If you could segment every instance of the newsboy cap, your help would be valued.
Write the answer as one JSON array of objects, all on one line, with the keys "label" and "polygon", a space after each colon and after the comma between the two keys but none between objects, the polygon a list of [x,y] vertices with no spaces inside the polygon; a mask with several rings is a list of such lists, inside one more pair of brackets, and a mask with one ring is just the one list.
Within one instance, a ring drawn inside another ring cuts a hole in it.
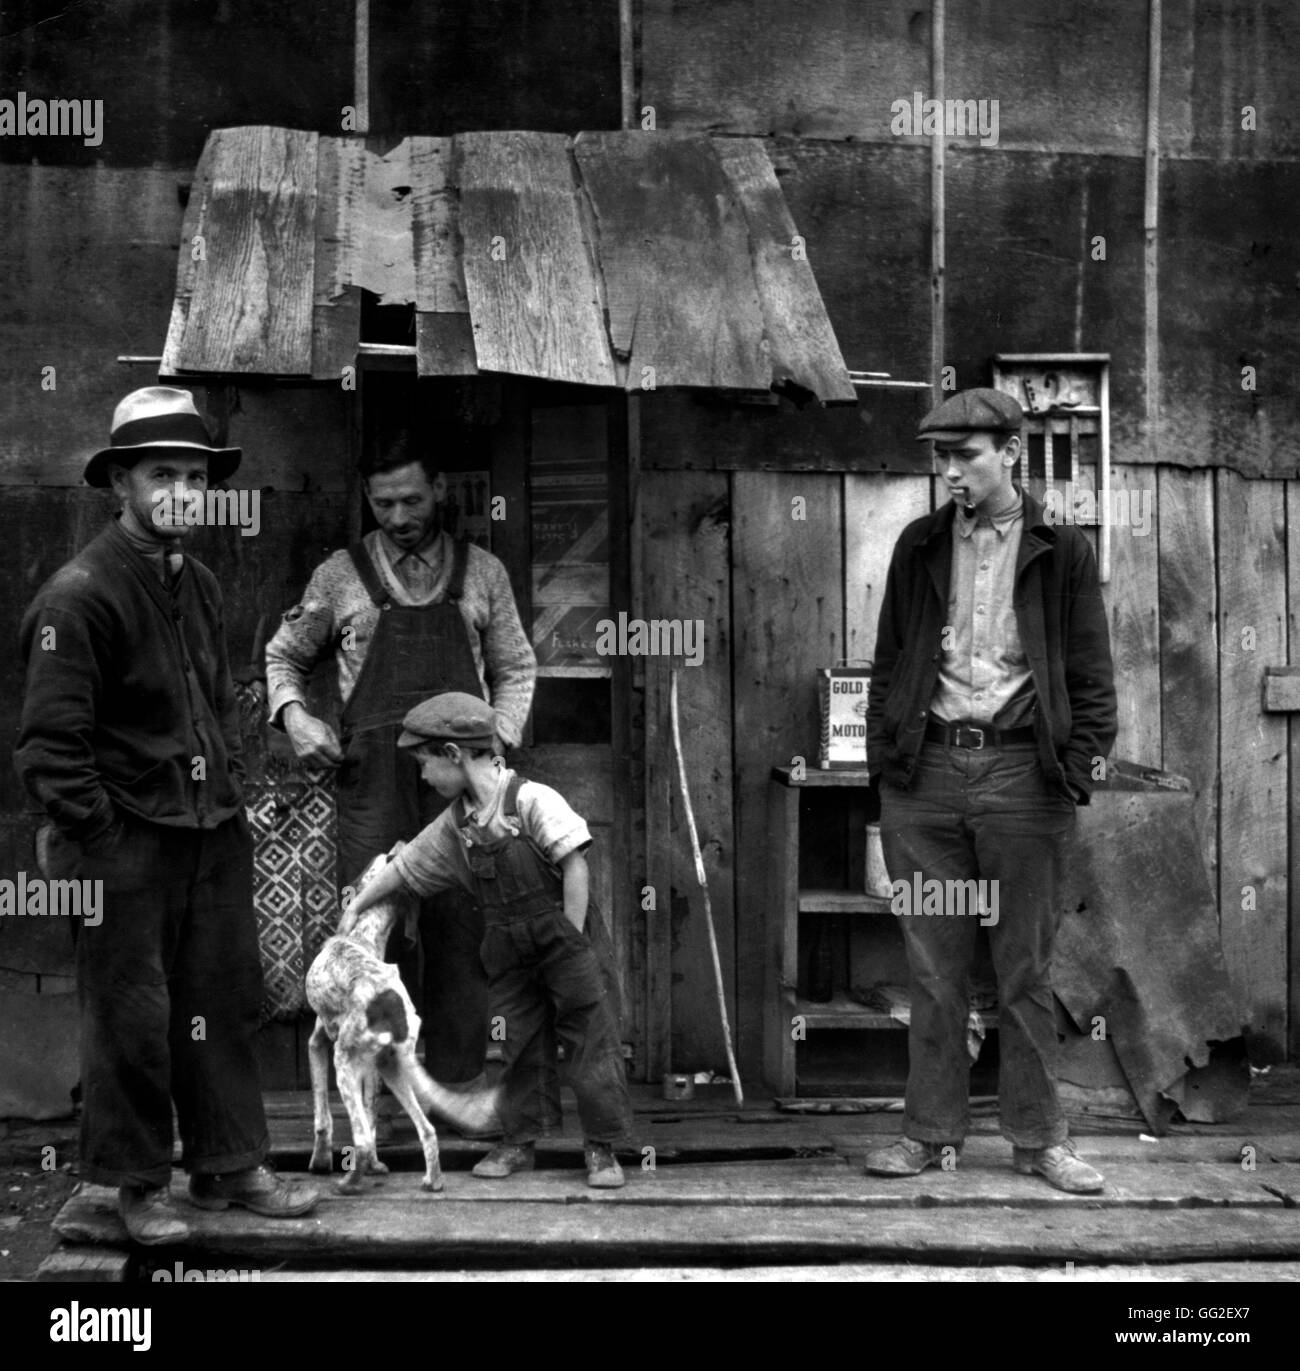
[{"label": "newsboy cap", "polygon": [[959,438],[972,431],[988,431],[1004,433],[1020,433],[1024,416],[1021,405],[1012,395],[994,389],[981,387],[958,392],[935,407],[921,420],[916,438],[921,441],[945,441]]},{"label": "newsboy cap", "polygon": [[114,463],[130,468],[150,450],[163,449],[191,450],[208,454],[208,482],[214,486],[229,477],[241,463],[240,448],[223,448],[215,445],[189,391],[171,387],[151,386],[132,391],[117,405],[113,417],[109,447],[94,453],[84,469],[83,478],[89,486],[104,487],[110,485],[109,466]]},{"label": "newsboy cap", "polygon": [[412,708],[403,719],[403,730],[397,741],[398,747],[413,747],[432,742],[451,742],[470,747],[491,747],[497,732],[497,716],[491,706],[478,697],[462,692],[445,692],[424,701]]}]

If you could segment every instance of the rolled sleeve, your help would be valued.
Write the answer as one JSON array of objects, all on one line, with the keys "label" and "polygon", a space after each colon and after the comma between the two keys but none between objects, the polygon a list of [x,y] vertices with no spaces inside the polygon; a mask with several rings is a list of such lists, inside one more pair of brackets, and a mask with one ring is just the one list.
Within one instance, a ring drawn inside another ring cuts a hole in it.
[{"label": "rolled sleeve", "polygon": [[551,862],[557,864],[573,852],[583,850],[592,843],[592,837],[586,822],[557,791],[540,783],[527,782],[520,787],[518,799],[519,816],[525,831]]}]

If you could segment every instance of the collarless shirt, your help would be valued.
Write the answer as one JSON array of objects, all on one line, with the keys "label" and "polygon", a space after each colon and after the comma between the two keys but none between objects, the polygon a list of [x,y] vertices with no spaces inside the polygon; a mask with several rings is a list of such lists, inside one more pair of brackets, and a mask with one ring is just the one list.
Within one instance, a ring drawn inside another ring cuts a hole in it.
[{"label": "collarless shirt", "polygon": [[1013,605],[1015,571],[1024,521],[1024,502],[1021,496],[1014,507],[995,517],[958,510],[952,524],[952,564],[947,606],[948,620],[941,643],[939,672],[931,702],[931,713],[940,720],[995,724],[1002,728],[1022,727],[1031,720],[1034,697],[1031,672],[1020,638]]}]

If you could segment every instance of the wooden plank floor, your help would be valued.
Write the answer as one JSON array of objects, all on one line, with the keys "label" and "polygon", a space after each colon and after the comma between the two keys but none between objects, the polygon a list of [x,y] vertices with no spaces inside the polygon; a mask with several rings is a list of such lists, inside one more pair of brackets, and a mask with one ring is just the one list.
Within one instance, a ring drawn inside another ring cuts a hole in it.
[{"label": "wooden plank floor", "polygon": [[[1104,1171],[1108,1184],[1097,1196],[1070,1196],[1014,1171],[994,1117],[978,1117],[955,1170],[892,1181],[863,1175],[862,1155],[898,1129],[897,1113],[791,1115],[763,1105],[740,1112],[718,1100],[671,1106],[642,1093],[637,1110],[637,1146],[623,1154],[629,1183],[620,1192],[594,1191],[585,1186],[579,1134],[568,1134],[539,1146],[538,1170],[499,1182],[478,1181],[468,1170],[489,1145],[440,1133],[447,1186],[440,1196],[422,1191],[414,1133],[405,1117],[392,1119],[380,1153],[394,1169],[357,1196],[340,1196],[328,1179],[318,1209],[302,1220],[272,1222],[244,1212],[208,1213],[181,1207],[194,1230],[185,1249],[134,1253],[136,1275],[180,1258],[190,1266],[256,1269],[264,1280],[427,1271],[469,1279],[474,1271],[554,1272],[572,1280],[584,1271],[615,1280],[646,1271],[663,1280],[707,1279],[723,1267],[740,1279],[770,1279],[783,1266],[859,1273],[852,1278],[923,1280],[936,1264],[1042,1279],[1065,1276],[1067,1262],[1095,1273],[1121,1263],[1125,1279],[1293,1279],[1300,1271],[1300,1101],[1287,1089],[1264,1092],[1245,1116],[1229,1125],[1182,1126],[1161,1140],[1145,1139],[1138,1124],[1079,1124],[1078,1153]],[[41,1275],[88,1269],[87,1254],[130,1251],[110,1190],[84,1186],[55,1221],[65,1241]],[[311,1138],[310,1102],[304,1095],[267,1097],[276,1163],[289,1174],[303,1171]],[[348,1141],[346,1120],[338,1118],[336,1145]]]}]

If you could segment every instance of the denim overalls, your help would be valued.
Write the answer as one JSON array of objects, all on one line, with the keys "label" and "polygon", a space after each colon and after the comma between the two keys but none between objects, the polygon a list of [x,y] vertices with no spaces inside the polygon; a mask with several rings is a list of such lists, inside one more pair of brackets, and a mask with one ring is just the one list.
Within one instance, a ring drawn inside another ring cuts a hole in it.
[{"label": "denim overalls", "polygon": [[576,929],[564,913],[562,876],[522,831],[516,803],[522,778],[515,776],[508,782],[500,813],[512,835],[483,842],[465,826],[460,830],[485,927],[481,958],[489,979],[494,1040],[502,1034],[505,1059],[503,1118],[506,1144],[526,1143],[559,1128],[561,1120],[556,1044],[564,1045],[569,1081],[576,1096],[585,1140],[611,1144],[625,1141],[630,1133],[630,1106],[613,995],[593,942],[599,943],[599,912],[590,904],[584,932]]}]

